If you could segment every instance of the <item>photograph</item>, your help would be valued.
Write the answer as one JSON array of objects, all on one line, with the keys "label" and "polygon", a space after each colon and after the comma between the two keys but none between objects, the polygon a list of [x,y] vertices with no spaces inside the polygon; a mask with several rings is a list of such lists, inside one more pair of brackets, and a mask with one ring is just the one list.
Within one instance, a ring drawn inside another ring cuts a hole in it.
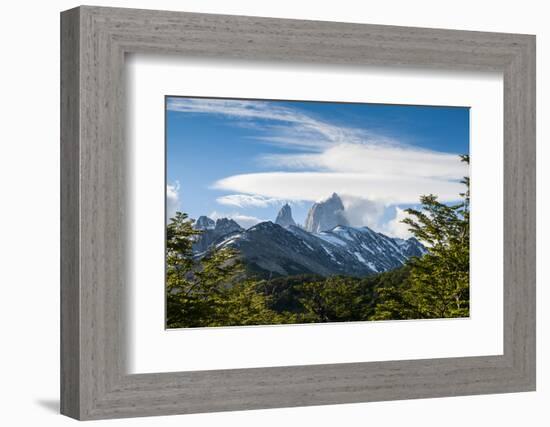
[{"label": "photograph", "polygon": [[463,106],[399,105],[367,103],[198,97],[167,95],[165,99],[165,325],[167,329],[396,320],[464,318],[470,317],[470,108]]}]

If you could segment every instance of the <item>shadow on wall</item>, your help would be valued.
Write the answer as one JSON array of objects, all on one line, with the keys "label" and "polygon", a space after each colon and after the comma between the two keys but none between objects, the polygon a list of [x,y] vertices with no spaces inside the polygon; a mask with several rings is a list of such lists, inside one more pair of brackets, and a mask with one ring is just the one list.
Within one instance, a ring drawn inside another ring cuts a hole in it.
[{"label": "shadow on wall", "polygon": [[39,399],[35,401],[35,403],[45,409],[51,412],[58,413],[60,412],[60,403],[58,399]]}]

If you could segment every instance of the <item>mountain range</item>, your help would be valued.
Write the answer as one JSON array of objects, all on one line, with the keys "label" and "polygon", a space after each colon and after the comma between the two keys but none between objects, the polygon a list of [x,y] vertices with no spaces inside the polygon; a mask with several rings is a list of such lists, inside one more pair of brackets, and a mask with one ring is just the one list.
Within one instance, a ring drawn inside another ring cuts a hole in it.
[{"label": "mountain range", "polygon": [[232,248],[238,251],[249,272],[264,278],[301,274],[365,276],[379,273],[401,267],[411,256],[421,256],[428,251],[416,238],[402,239],[390,237],[366,227],[352,227],[346,219],[344,206],[339,196],[335,192],[330,198],[314,204],[309,210],[304,228],[297,225],[292,216],[291,207],[286,203],[277,214],[276,222],[266,221],[245,229],[232,219],[220,218],[215,221],[205,216],[198,217],[193,226],[201,232],[194,244],[193,249],[195,256],[200,258],[213,249]]}]

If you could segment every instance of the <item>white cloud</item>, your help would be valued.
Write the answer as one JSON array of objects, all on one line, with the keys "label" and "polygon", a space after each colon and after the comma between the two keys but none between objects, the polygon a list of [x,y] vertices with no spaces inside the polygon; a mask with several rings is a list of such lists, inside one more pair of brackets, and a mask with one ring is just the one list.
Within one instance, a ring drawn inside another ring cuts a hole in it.
[{"label": "white cloud", "polygon": [[380,229],[380,222],[386,209],[385,204],[353,196],[345,195],[341,197],[344,207],[344,211],[350,225],[359,227],[362,226],[367,226],[376,230]]},{"label": "white cloud", "polygon": [[333,125],[324,121],[315,118],[296,109],[285,107],[269,101],[256,101],[217,99],[189,98],[171,98],[166,108],[171,111],[198,114],[216,114],[245,123],[251,119],[271,121],[276,123],[267,123],[259,129],[266,134],[255,139],[290,148],[314,151],[329,147],[333,144],[350,142],[355,143],[361,142],[367,135],[364,130]]},{"label": "white cloud", "polygon": [[223,196],[217,198],[216,201],[222,205],[226,205],[233,206],[241,208],[250,207],[258,207],[263,208],[271,206],[280,204],[284,202],[283,200],[276,198],[271,198],[253,194],[233,194],[229,195]]},{"label": "white cloud", "polygon": [[214,211],[210,213],[209,217],[214,220],[221,218],[228,218],[232,219],[239,224],[243,228],[247,229],[257,224],[267,220],[260,219],[256,217],[242,214],[237,212],[229,213],[223,213]]},{"label": "white cloud", "polygon": [[166,215],[168,219],[174,216],[176,212],[180,209],[180,197],[179,193],[180,189],[180,185],[178,181],[173,184],[167,184],[166,191]]},{"label": "white cloud", "polygon": [[348,143],[334,145],[320,153],[272,155],[263,157],[266,163],[274,166],[298,169],[320,169],[334,172],[357,173],[366,173],[390,178],[398,176],[428,177],[444,179],[459,179],[468,173],[467,165],[459,161],[458,155],[427,150],[410,146],[394,144],[383,144],[376,142],[353,144]]},{"label": "white cloud", "polygon": [[233,120],[237,123],[246,123],[256,119],[267,121],[258,129],[262,134],[254,137],[258,140],[286,146],[299,152],[266,155],[261,158],[265,166],[271,166],[278,169],[294,169],[298,172],[270,172],[231,176],[214,183],[215,188],[243,194],[219,197],[219,203],[240,207],[269,205],[271,199],[294,200],[317,200],[335,192],[387,204],[417,203],[420,195],[432,193],[438,195],[442,201],[456,200],[462,189],[458,181],[469,172],[467,166],[460,162],[457,155],[429,150],[402,144],[384,135],[376,135],[367,130],[335,125],[298,110],[267,101],[256,101],[194,98],[170,98],[168,105],[168,110],[199,114],[218,114]]},{"label": "white cloud", "polygon": [[458,199],[458,194],[463,191],[463,185],[458,182],[426,177],[405,175],[387,175],[364,173],[325,172],[267,172],[261,173],[235,175],[219,180],[214,184],[214,188],[248,194],[255,194],[270,198],[276,198],[290,200],[316,201],[327,197],[334,192],[342,196],[351,196],[386,204],[411,204],[418,203],[420,194],[437,194],[441,201],[450,201]]},{"label": "white cloud", "polygon": [[442,202],[456,200],[464,189],[459,180],[468,173],[468,166],[459,160],[458,155],[432,151],[404,145],[375,143],[365,144],[353,144],[345,143],[332,146],[319,153],[301,153],[264,156],[263,160],[269,165],[298,170],[294,172],[271,172],[237,175],[231,176],[218,181],[214,184],[214,188],[271,198],[314,201],[328,196],[333,192],[375,202],[387,204],[418,203],[420,196],[426,194],[437,194]]},{"label": "white cloud", "polygon": [[382,233],[386,234],[392,237],[398,237],[403,239],[407,239],[413,236],[409,229],[409,225],[405,224],[402,222],[405,218],[409,218],[410,216],[405,210],[398,207],[396,207],[396,214],[394,218],[386,223],[382,228]]},{"label": "white cloud", "polygon": [[168,103],[167,109],[172,111],[201,114],[216,114],[231,117],[244,119],[251,118],[273,120],[287,121],[291,122],[296,120],[294,115],[290,109],[279,107],[270,102],[225,99],[203,98],[187,98],[171,98]]}]

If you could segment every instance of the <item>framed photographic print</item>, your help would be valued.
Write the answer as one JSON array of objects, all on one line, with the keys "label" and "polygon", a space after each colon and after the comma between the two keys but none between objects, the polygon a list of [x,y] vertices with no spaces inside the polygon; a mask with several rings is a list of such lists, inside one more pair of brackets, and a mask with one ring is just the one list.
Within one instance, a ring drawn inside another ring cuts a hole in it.
[{"label": "framed photographic print", "polygon": [[322,102],[198,98],[166,96],[167,221],[166,240],[166,327],[170,328],[288,324],[469,317],[469,108]]},{"label": "framed photographic print", "polygon": [[94,7],[84,6],[61,13],[62,59],[62,175],[61,412],[78,420],[236,410],[535,390],[535,36]]}]

